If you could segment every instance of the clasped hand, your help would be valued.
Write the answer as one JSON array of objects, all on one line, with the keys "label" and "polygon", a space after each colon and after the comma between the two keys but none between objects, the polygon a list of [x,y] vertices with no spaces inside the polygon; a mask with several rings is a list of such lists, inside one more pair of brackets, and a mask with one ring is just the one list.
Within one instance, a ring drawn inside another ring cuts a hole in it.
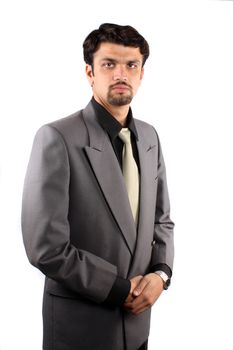
[{"label": "clasped hand", "polygon": [[144,276],[136,276],[130,279],[131,285],[131,289],[129,294],[124,304],[124,308],[129,311],[136,315],[141,313],[152,306],[160,296],[163,290],[163,282],[160,276],[159,276],[154,273],[151,273]]}]

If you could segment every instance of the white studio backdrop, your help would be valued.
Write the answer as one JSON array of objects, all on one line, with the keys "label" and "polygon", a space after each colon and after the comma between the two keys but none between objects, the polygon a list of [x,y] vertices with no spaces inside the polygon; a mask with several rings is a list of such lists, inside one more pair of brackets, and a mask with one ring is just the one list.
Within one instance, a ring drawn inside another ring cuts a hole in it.
[{"label": "white studio backdrop", "polygon": [[233,141],[232,132],[233,102],[233,1],[212,0],[158,1],[123,1],[109,2],[102,0],[92,2],[43,0],[0,0],[0,23],[1,49],[0,62],[0,203],[1,222],[0,245],[0,350],[40,350],[42,335],[41,305],[43,289],[43,275],[28,263],[22,241],[20,225],[21,197],[24,177],[34,135],[41,125],[68,115],[84,107],[91,97],[91,91],[85,77],[82,53],[82,43],[87,34],[104,22],[134,25],[147,39],[151,48],[151,55],[145,67],[145,78],[132,105],[135,117],[153,124],[159,133],[166,162],[172,209],[172,217],[176,224],[176,255],[173,281],[170,290],[164,293],[153,309],[149,350],[233,350],[232,327],[233,323],[232,240],[232,218],[233,178],[232,161]]}]

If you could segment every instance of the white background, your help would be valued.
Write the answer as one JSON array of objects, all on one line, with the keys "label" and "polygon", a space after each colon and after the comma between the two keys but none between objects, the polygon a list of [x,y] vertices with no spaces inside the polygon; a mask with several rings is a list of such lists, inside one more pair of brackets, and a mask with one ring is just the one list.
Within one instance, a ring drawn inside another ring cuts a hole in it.
[{"label": "white background", "polygon": [[176,255],[173,282],[169,291],[164,293],[153,309],[149,350],[233,350],[233,296],[232,269],[233,265],[232,224],[233,173],[232,166],[233,139],[232,134],[233,98],[233,2],[208,0],[162,1],[132,1],[120,0],[112,2],[102,0],[85,2],[68,0],[8,0],[0,2],[0,61],[0,109],[0,209],[1,217],[0,250],[0,350],[40,350],[42,334],[41,303],[43,284],[43,275],[28,263],[23,246],[20,227],[21,196],[24,177],[34,135],[37,129],[43,124],[68,115],[85,106],[91,97],[91,91],[84,74],[84,65],[82,57],[82,43],[87,34],[104,22],[134,25],[150,43],[151,55],[145,67],[145,77],[137,96],[133,102],[134,116],[153,124],[159,133],[167,166],[168,178],[172,208],[172,217],[176,224]]}]

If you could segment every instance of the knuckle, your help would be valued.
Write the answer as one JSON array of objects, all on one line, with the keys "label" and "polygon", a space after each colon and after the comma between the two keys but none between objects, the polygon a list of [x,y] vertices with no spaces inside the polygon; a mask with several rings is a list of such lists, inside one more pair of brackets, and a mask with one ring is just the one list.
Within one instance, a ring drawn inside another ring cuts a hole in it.
[{"label": "knuckle", "polygon": [[153,305],[153,298],[151,296],[148,301],[149,301],[149,305]]},{"label": "knuckle", "polygon": [[153,301],[153,299],[151,295],[146,294],[145,296],[144,294],[144,300],[145,304],[150,305],[152,305]]},{"label": "knuckle", "polygon": [[143,295],[142,300],[143,303],[146,304],[148,303],[148,296],[147,295]]}]

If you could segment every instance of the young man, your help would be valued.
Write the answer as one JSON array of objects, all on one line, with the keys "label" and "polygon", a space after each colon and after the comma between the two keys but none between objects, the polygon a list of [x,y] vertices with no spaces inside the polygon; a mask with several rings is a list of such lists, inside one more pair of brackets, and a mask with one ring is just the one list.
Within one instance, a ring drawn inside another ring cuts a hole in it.
[{"label": "young man", "polygon": [[157,133],[152,126],[133,118],[130,104],[143,78],[145,60],[149,57],[149,48],[145,39],[132,27],[105,23],[90,33],[84,42],[84,57],[86,64],[86,74],[93,91],[92,99],[85,109],[78,112],[73,115],[44,126],[39,130],[35,138],[24,186],[22,217],[22,228],[25,245],[29,261],[46,275],[43,308],[44,335],[43,350],[146,350],[149,331],[151,307],[168,285],[172,274],[173,254],[173,225],[169,213],[169,203],[164,162]]}]

